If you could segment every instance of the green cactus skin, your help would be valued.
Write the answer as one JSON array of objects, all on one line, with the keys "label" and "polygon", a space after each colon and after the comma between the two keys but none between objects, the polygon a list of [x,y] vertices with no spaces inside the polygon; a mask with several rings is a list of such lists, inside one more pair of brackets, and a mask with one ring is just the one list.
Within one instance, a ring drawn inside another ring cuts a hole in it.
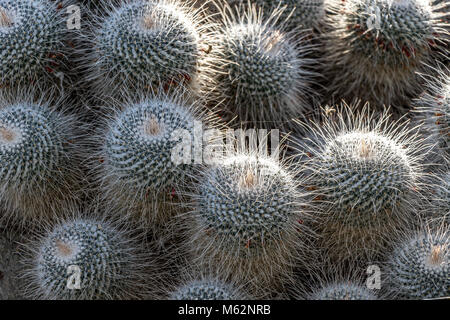
[{"label": "green cactus skin", "polygon": [[15,87],[19,85],[29,86],[31,84],[43,87],[43,80],[53,78],[62,62],[61,58],[64,54],[64,44],[66,29],[66,17],[62,14],[65,10],[58,10],[56,3],[46,0],[0,0],[0,87]]},{"label": "green cactus skin", "polygon": [[434,48],[445,47],[445,42],[448,37],[449,24],[443,20],[444,14],[436,11],[434,6],[425,1],[417,0],[412,1],[396,0],[350,0],[342,4],[340,0],[330,3],[330,11],[334,11],[335,15],[330,15],[328,23],[333,31],[324,35],[324,47],[325,53],[323,74],[330,80],[327,84],[327,95],[331,95],[336,101],[343,99],[350,101],[355,98],[370,102],[374,106],[391,106],[401,114],[410,103],[412,98],[417,96],[421,91],[423,85],[417,72],[432,73],[434,69],[427,67],[435,64]]},{"label": "green cactus skin", "polygon": [[450,76],[450,70],[445,71],[441,70],[438,78],[428,79],[428,90],[423,93],[420,97],[414,100],[415,110],[416,120],[424,123],[423,128],[423,136],[430,141],[430,143],[436,144],[435,150],[432,154],[437,156],[437,159],[432,159],[437,163],[445,163],[445,159],[450,156]]},{"label": "green cactus skin", "polygon": [[90,59],[85,60],[85,64],[88,74],[87,79],[92,81],[96,93],[108,96],[112,94],[120,95],[129,92],[144,92],[153,87],[162,87],[169,88],[177,83],[182,83],[189,85],[194,82],[198,68],[197,64],[201,51],[199,40],[201,32],[207,27],[200,15],[200,11],[187,4],[178,1],[166,0],[146,1],[139,0],[135,1],[125,1],[121,6],[117,6],[105,14],[93,18],[99,24],[95,26],[94,36],[91,40],[94,48]]},{"label": "green cactus skin", "polygon": [[201,280],[195,280],[191,281],[180,287],[172,293],[169,299],[172,300],[243,300],[243,295],[233,286],[216,279],[203,279]]},{"label": "green cactus skin", "polygon": [[0,104],[0,157],[1,166],[0,171],[0,200],[5,211],[1,216],[2,220],[25,225],[37,223],[44,220],[53,219],[61,209],[76,203],[80,200],[80,182],[82,178],[80,167],[81,154],[77,151],[79,138],[81,134],[76,126],[80,127],[75,117],[53,110],[54,105],[50,106],[46,101],[31,102],[26,99],[13,102],[7,101],[2,98]]},{"label": "green cactus skin", "polygon": [[98,155],[94,156],[94,162],[101,161],[97,175],[101,186],[101,193],[106,206],[110,206],[119,212],[126,220],[138,222],[147,227],[157,226],[168,221],[176,209],[175,203],[184,186],[194,173],[195,163],[175,163],[172,158],[174,150],[181,140],[177,133],[186,130],[192,136],[195,125],[209,126],[208,117],[204,116],[198,103],[186,103],[181,95],[173,95],[159,94],[153,97],[140,98],[137,102],[127,102],[124,106],[124,110],[111,117],[105,132],[99,134],[103,145]]},{"label": "green cactus skin", "polygon": [[345,282],[339,283],[330,284],[310,294],[309,300],[377,300],[377,297],[369,290],[365,287],[360,285],[349,282]]},{"label": "green cactus skin", "polygon": [[390,292],[391,296],[398,299],[427,299],[445,297],[450,297],[450,235],[448,226],[444,226],[439,228],[433,229],[427,228],[410,236],[398,244],[388,260],[387,268],[388,270],[387,274]]},{"label": "green cactus skin", "polygon": [[258,0],[252,1],[232,0],[227,2],[231,5],[244,4],[255,4],[267,17],[272,12],[280,8],[284,9],[280,17],[280,21],[287,21],[287,29],[290,30],[297,28],[308,29],[319,28],[325,16],[325,11],[324,0],[282,0],[278,1],[268,0]]},{"label": "green cactus skin", "polygon": [[303,241],[308,237],[308,229],[301,223],[310,216],[301,210],[299,197],[291,173],[273,159],[241,154],[225,158],[217,165],[207,170],[199,180],[198,189],[193,196],[195,208],[192,221],[188,221],[191,241],[186,242],[192,254],[194,263],[208,270],[229,276],[237,283],[245,283],[251,295],[257,297],[267,295],[281,286],[284,281],[290,281],[292,264],[295,259],[303,261],[297,249],[305,245]]},{"label": "green cactus skin", "polygon": [[307,157],[300,163],[302,174],[307,176],[305,184],[315,196],[311,203],[321,218],[321,224],[317,226],[322,237],[323,246],[331,258],[341,261],[348,258],[369,257],[380,253],[390,240],[409,220],[414,221],[417,207],[425,197],[421,184],[425,175],[425,169],[421,162],[430,147],[420,139],[417,129],[408,127],[408,122],[391,121],[387,111],[379,116],[365,108],[358,113],[345,106],[335,109],[336,114],[325,117],[323,123],[310,122],[305,125],[310,131],[309,136],[314,138],[299,142]]},{"label": "green cactus skin", "polygon": [[[151,267],[151,259],[144,254],[136,239],[125,229],[117,227],[105,221],[80,218],[77,218],[58,224],[39,241],[34,253],[26,261],[28,268],[25,273],[31,284],[25,291],[26,296],[34,299],[77,300],[86,300],[133,299],[145,297],[148,291],[145,271]],[[80,289],[74,289],[68,288],[68,283],[75,284],[75,281],[71,282],[69,277],[76,271],[71,271],[70,266],[78,266],[80,271]]]},{"label": "green cactus skin", "polygon": [[243,13],[233,11],[228,5],[221,12],[222,23],[215,25],[208,41],[213,49],[202,61],[203,68],[199,80],[202,94],[209,99],[212,105],[219,104],[221,116],[230,121],[234,119],[242,124],[258,127],[274,126],[278,128],[294,117],[298,116],[310,108],[309,99],[314,96],[314,91],[311,86],[316,75],[313,69],[315,61],[305,56],[313,50],[312,44],[307,44],[304,38],[296,39],[292,33],[286,32],[283,23],[276,23],[281,11],[275,11],[269,18],[264,19],[261,12],[257,12],[254,5]]}]

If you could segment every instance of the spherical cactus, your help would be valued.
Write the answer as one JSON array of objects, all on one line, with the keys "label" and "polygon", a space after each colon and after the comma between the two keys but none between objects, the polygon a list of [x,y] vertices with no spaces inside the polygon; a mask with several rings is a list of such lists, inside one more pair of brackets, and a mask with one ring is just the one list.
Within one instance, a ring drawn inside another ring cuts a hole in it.
[{"label": "spherical cactus", "polygon": [[433,154],[437,155],[438,160],[433,160],[439,163],[445,162],[445,158],[450,157],[450,70],[445,71],[441,71],[440,77],[436,79],[428,79],[428,90],[422,94],[422,96],[414,100],[415,109],[413,111],[415,112],[417,121],[424,123],[423,127],[423,131],[424,138],[428,139],[431,143],[436,144]]},{"label": "spherical cactus", "polygon": [[36,86],[41,86],[44,80],[52,77],[56,74],[63,55],[63,42],[66,30],[66,19],[55,3],[47,0],[0,0],[0,87],[15,87],[19,84],[27,86],[32,83]]},{"label": "spherical cactus", "polygon": [[324,242],[323,247],[329,251],[329,256],[341,260],[360,256],[365,257],[378,254],[401,227],[409,220],[413,221],[417,207],[423,198],[421,183],[425,175],[421,160],[430,147],[419,139],[417,130],[408,128],[408,122],[391,122],[387,113],[378,116],[365,108],[360,112],[353,112],[348,108],[337,108],[336,116],[325,117],[322,124],[312,122],[306,125],[310,130],[310,136],[315,138],[305,142],[300,142],[307,157],[301,164],[303,174],[307,176],[305,185],[315,196],[311,203],[322,218],[321,222],[318,226]]},{"label": "spherical cactus", "polygon": [[230,120],[234,118],[241,123],[267,127],[272,126],[279,127],[309,108],[308,99],[314,95],[311,87],[314,77],[313,67],[314,61],[304,56],[312,50],[312,46],[301,39],[295,39],[291,33],[286,33],[282,23],[274,24],[279,17],[280,11],[275,12],[268,19],[263,19],[261,12],[257,12],[254,5],[243,14],[235,13],[226,5],[221,14],[223,23],[215,25],[214,29],[210,36],[209,43],[213,50],[202,60],[201,88],[205,96],[214,104],[219,104],[223,117]]},{"label": "spherical cactus", "polygon": [[450,297],[450,235],[448,226],[443,228],[427,229],[410,235],[408,239],[398,244],[396,248],[390,257],[388,264],[388,270],[387,274],[390,294],[394,297],[401,299],[426,299],[444,297]]},{"label": "spherical cactus", "polygon": [[98,21],[92,41],[94,48],[91,59],[85,60],[89,76],[97,92],[107,95],[114,93],[120,94],[129,91],[145,91],[149,88],[163,86],[167,89],[172,85],[179,82],[190,83],[196,76],[198,59],[201,53],[200,34],[206,26],[200,16],[200,11],[178,1],[167,0],[149,1],[137,0],[126,2],[116,7],[102,17],[95,17],[94,20]]},{"label": "spherical cactus", "polygon": [[291,279],[291,263],[302,258],[297,249],[305,244],[304,240],[308,238],[308,230],[303,223],[309,216],[301,209],[299,196],[291,173],[273,159],[242,154],[229,157],[207,170],[199,180],[198,189],[193,195],[195,207],[192,220],[188,221],[191,240],[187,244],[192,253],[195,263],[214,272],[229,276],[238,283],[246,283],[250,293],[256,297],[263,296],[279,289],[283,282]]},{"label": "spherical cactus", "polygon": [[32,255],[25,260],[29,266],[25,272],[25,276],[31,283],[30,287],[25,291],[25,295],[31,298],[67,300],[118,299],[131,299],[145,297],[149,289],[145,287],[148,283],[145,279],[146,272],[151,266],[151,260],[143,252],[137,241],[131,236],[130,232],[103,221],[79,218],[75,218],[66,222],[58,224],[42,238]]},{"label": "spherical cactus", "polygon": [[[163,94],[150,98],[143,98],[137,103],[133,102],[127,103],[124,110],[114,115],[107,125],[106,133],[101,133],[100,139],[104,142],[99,154],[95,156],[94,161],[98,163],[100,157],[99,177],[101,185],[101,192],[107,205],[110,205],[129,221],[138,221],[148,227],[167,222],[176,208],[169,205],[177,200],[174,197],[179,195],[184,187],[184,182],[188,181],[194,170],[193,136],[196,129],[202,130],[202,126],[208,123],[208,118],[204,117],[197,103],[190,104],[183,101],[183,97],[179,95],[170,96]],[[183,148],[178,149],[181,143]]]},{"label": "spherical cactus", "polygon": [[72,116],[66,115],[59,111],[54,111],[52,106],[43,101],[30,103],[27,99],[13,102],[0,99],[0,160],[2,164],[0,170],[0,200],[5,209],[1,217],[24,225],[54,218],[61,209],[80,200],[80,183],[82,178],[80,168],[80,154],[76,149],[79,136],[77,120]]},{"label": "spherical cactus", "polygon": [[219,280],[215,279],[203,279],[201,280],[192,280],[176,289],[171,295],[170,298],[172,300],[244,300],[243,295],[233,286]]},{"label": "spherical cactus", "polygon": [[377,298],[375,294],[365,287],[351,282],[344,282],[338,283],[329,284],[317,290],[310,294],[309,299],[312,300],[376,300]]},{"label": "spherical cactus", "polygon": [[269,16],[272,11],[283,9],[283,11],[280,17],[280,21],[286,21],[287,29],[291,30],[295,28],[310,29],[320,26],[325,16],[325,11],[324,0],[283,0],[279,1],[267,0],[256,0],[251,2],[244,0],[231,0],[227,1],[230,5],[245,4],[256,4],[256,6],[262,10],[264,15]]},{"label": "spherical cactus", "polygon": [[415,0],[353,0],[343,3],[337,0],[330,4],[330,10],[337,14],[330,15],[329,25],[333,31],[325,35],[325,43],[323,47],[325,51],[324,74],[329,80],[327,87],[328,92],[336,101],[343,99],[350,101],[355,98],[371,102],[374,106],[393,105],[395,111],[403,112],[404,108],[410,104],[410,99],[420,93],[422,88],[422,82],[417,72],[431,73],[433,69],[426,66],[435,63],[433,48],[443,45],[448,36],[449,24],[442,20],[444,14],[434,10],[434,6],[427,1]]}]

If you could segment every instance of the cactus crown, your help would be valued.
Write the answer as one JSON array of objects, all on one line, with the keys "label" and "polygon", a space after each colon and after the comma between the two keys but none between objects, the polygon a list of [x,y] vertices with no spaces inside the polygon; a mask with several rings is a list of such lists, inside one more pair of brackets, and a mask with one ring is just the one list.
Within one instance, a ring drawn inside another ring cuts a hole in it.
[{"label": "cactus crown", "polygon": [[280,238],[282,233],[289,229],[289,221],[294,218],[297,210],[295,185],[290,174],[271,159],[260,158],[244,155],[237,155],[225,159],[222,164],[209,169],[199,186],[198,205],[198,214],[203,228],[213,232],[222,239],[224,245],[234,247],[244,246],[248,249],[254,249],[270,246],[272,241]]},{"label": "cactus crown", "polygon": [[175,81],[184,81],[194,77],[197,69],[197,60],[200,52],[199,39],[199,34],[204,26],[201,25],[202,19],[198,15],[199,11],[175,1],[166,0],[150,1],[137,0],[128,2],[112,10],[110,14],[101,19],[94,42],[96,48],[95,57],[98,62],[92,65],[92,78],[97,79],[98,84],[110,92],[112,87],[123,86],[125,81],[126,88],[143,89],[150,86],[167,85]]},{"label": "cactus crown", "polygon": [[428,229],[414,235],[408,240],[400,244],[392,254],[389,261],[389,275],[391,283],[390,287],[394,294],[403,298],[420,299],[444,297],[450,295],[450,281],[449,277],[450,269],[450,241],[448,228],[440,228],[434,230]]},{"label": "cactus crown", "polygon": [[330,284],[314,292],[310,296],[310,300],[376,300],[376,297],[371,291],[364,287],[350,282],[344,283],[338,283]]},{"label": "cactus crown", "polygon": [[194,110],[177,98],[159,96],[151,99],[144,99],[138,103],[132,103],[123,111],[111,122],[105,139],[104,152],[106,156],[106,174],[116,177],[118,183],[123,185],[133,193],[145,193],[148,188],[155,190],[167,188],[171,183],[177,181],[184,175],[189,174],[191,166],[187,164],[178,165],[172,161],[172,154],[175,147],[179,142],[180,137],[176,139],[176,133],[186,129],[191,135],[196,121],[201,124],[201,120],[197,116]]},{"label": "cactus crown", "polygon": [[14,83],[24,79],[31,80],[36,80],[36,77],[46,72],[45,68],[51,59],[52,55],[58,53],[61,48],[64,30],[62,26],[63,18],[52,2],[45,0],[0,0],[0,43],[2,43],[2,50],[0,56],[0,77],[4,83]]},{"label": "cactus crown", "polygon": [[65,157],[65,149],[64,145],[66,137],[60,123],[63,119],[55,112],[53,112],[44,106],[24,103],[12,105],[0,110],[0,158],[3,165],[0,170],[0,179],[3,184],[24,185],[32,185],[47,177],[53,171],[57,171],[62,162]]}]

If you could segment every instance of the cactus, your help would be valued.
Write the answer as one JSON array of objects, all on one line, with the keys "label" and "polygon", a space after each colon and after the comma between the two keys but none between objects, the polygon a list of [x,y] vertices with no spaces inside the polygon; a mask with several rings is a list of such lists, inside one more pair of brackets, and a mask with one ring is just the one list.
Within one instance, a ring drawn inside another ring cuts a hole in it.
[{"label": "cactus", "polygon": [[406,240],[398,244],[389,259],[387,266],[388,271],[387,274],[390,292],[391,296],[400,299],[424,299],[444,297],[450,297],[450,235],[448,226],[434,229],[426,228],[409,236]]},{"label": "cactus", "polygon": [[291,276],[290,263],[297,259],[301,260],[297,249],[303,245],[308,234],[307,229],[302,223],[309,216],[301,210],[299,196],[296,190],[296,185],[290,172],[286,171],[284,167],[271,158],[259,157],[243,154],[226,157],[218,164],[207,170],[199,180],[198,189],[193,195],[195,207],[192,221],[188,221],[191,240],[187,244],[194,258],[194,263],[206,268],[219,268],[211,271],[230,276],[238,283],[247,283],[249,292],[256,297],[270,294],[278,289],[284,280],[289,281]]},{"label": "cactus", "polygon": [[424,130],[423,136],[431,142],[436,144],[435,151],[434,153],[441,159],[433,160],[441,163],[445,162],[445,158],[450,156],[450,142],[449,138],[450,134],[450,70],[445,71],[441,70],[440,75],[437,79],[428,79],[428,90],[422,94],[422,96],[414,100],[415,109],[413,110],[415,113],[417,121],[424,122],[423,130]]},{"label": "cactus", "polygon": [[93,86],[97,93],[107,96],[116,93],[121,94],[133,91],[141,92],[153,87],[165,86],[167,90],[175,82],[189,83],[196,77],[198,60],[201,48],[199,41],[200,34],[207,25],[202,24],[203,20],[200,15],[200,11],[187,4],[183,4],[178,1],[166,0],[148,1],[139,0],[126,2],[120,6],[116,6],[103,16],[95,17],[94,20],[99,22],[95,29],[94,36],[91,40],[93,48],[91,59],[85,60],[85,66],[88,72],[88,79],[93,81]]},{"label": "cactus", "polygon": [[196,280],[190,281],[177,289],[171,294],[170,299],[173,300],[243,300],[243,295],[233,286],[216,279],[203,279],[201,280]]},{"label": "cactus", "polygon": [[[320,26],[325,16],[324,0],[283,0],[279,1],[267,0],[256,0],[251,2],[247,2],[249,4],[254,3],[259,8],[260,8],[265,16],[269,16],[270,13],[280,8],[284,8],[283,12],[280,17],[280,21],[286,21],[287,29],[290,30],[300,27],[303,29],[312,29]],[[237,0],[232,0],[227,2],[231,5],[236,5],[240,3],[245,3],[247,1]]]},{"label": "cactus", "polygon": [[330,256],[340,260],[360,256],[366,257],[378,254],[394,235],[396,230],[402,228],[408,220],[413,220],[417,207],[423,198],[421,182],[425,175],[421,161],[430,147],[419,139],[417,128],[408,128],[408,122],[391,121],[387,111],[379,116],[365,107],[361,112],[354,112],[345,106],[335,109],[337,115],[326,117],[323,123],[307,123],[303,126],[308,128],[313,139],[300,143],[308,157],[301,164],[303,174],[307,176],[305,184],[315,197],[312,202],[322,222],[318,227],[323,237],[324,245],[330,252]]},{"label": "cactus", "polygon": [[79,161],[80,155],[76,148],[79,134],[75,117],[52,110],[53,106],[44,101],[32,102],[27,99],[20,98],[13,102],[0,98],[0,121],[0,161],[2,165],[0,169],[0,200],[5,210],[1,216],[5,221],[9,219],[20,224],[26,225],[44,220],[53,219],[61,209],[80,200],[79,184],[81,177]]},{"label": "cactus", "polygon": [[365,287],[351,282],[343,282],[341,283],[335,283],[329,284],[311,293],[309,299],[312,300],[375,300],[378,298],[372,292]]},{"label": "cactus", "polygon": [[64,54],[63,42],[66,30],[65,18],[58,9],[55,3],[47,0],[0,0],[0,87],[15,87],[19,85],[29,86],[32,82],[35,86],[43,86],[44,79],[50,78],[52,74],[56,74],[58,66],[61,62],[61,58]]},{"label": "cactus", "polygon": [[304,57],[312,51],[312,45],[306,43],[303,38],[295,39],[293,34],[285,32],[284,23],[277,23],[281,11],[274,11],[269,18],[263,19],[262,13],[253,6],[242,14],[234,12],[228,5],[221,12],[223,23],[216,25],[209,39],[209,43],[213,49],[202,61],[203,66],[200,81],[203,94],[210,99],[211,104],[220,103],[223,117],[230,120],[237,115],[237,120],[245,124],[249,123],[258,126],[279,126],[309,109],[308,99],[315,94],[311,87],[315,74],[313,70],[314,60]]},{"label": "cactus", "polygon": [[335,99],[345,99],[349,101],[355,98],[370,102],[375,106],[391,106],[396,108],[392,111],[403,112],[410,103],[410,99],[420,93],[423,84],[416,72],[432,73],[433,69],[426,66],[435,64],[435,48],[445,47],[445,42],[448,36],[449,24],[443,20],[444,14],[435,10],[435,6],[425,1],[415,0],[351,0],[342,5],[341,1],[336,0],[330,6],[330,10],[337,14],[331,15],[327,24],[334,30],[325,36],[324,48],[325,52],[324,75],[330,79],[327,88],[327,93]]},{"label": "cactus", "polygon": [[[24,274],[31,284],[24,294],[28,297],[33,298],[66,300],[107,299],[128,299],[145,297],[149,290],[145,275],[146,270],[152,266],[147,256],[143,252],[136,241],[129,232],[104,221],[80,218],[76,218],[57,225],[40,240],[32,255],[25,260],[28,266]],[[72,278],[71,275],[80,276],[78,285],[76,278]]]},{"label": "cactus", "polygon": [[[171,208],[170,203],[175,201],[174,196],[179,194],[184,185],[183,181],[188,181],[193,172],[194,166],[190,157],[187,163],[178,163],[174,157],[181,138],[185,141],[185,135],[191,136],[195,126],[201,126],[208,123],[208,119],[203,116],[198,103],[188,103],[183,101],[182,95],[171,95],[159,94],[151,98],[141,98],[137,103],[131,102],[125,104],[124,110],[116,114],[108,124],[106,133],[102,133],[100,139],[104,142],[99,154],[94,156],[94,161],[101,159],[100,169],[98,174],[101,185],[101,192],[107,205],[110,205],[129,221],[138,221],[147,227],[167,222],[175,208]],[[188,153],[193,156],[192,145],[187,145]]]}]

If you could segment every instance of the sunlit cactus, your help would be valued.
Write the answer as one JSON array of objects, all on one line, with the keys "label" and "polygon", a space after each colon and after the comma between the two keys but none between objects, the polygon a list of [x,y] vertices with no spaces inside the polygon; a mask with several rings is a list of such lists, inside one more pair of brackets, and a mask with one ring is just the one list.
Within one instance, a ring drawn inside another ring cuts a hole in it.
[{"label": "sunlit cactus", "polygon": [[207,26],[203,21],[199,9],[195,9],[192,4],[169,0],[148,1],[140,0],[124,2],[120,5],[107,9],[107,13],[100,13],[98,17],[94,17],[94,35],[91,40],[94,49],[88,59],[82,59],[88,73],[87,80],[91,81],[97,93],[107,95],[129,93],[146,91],[154,87],[165,87],[166,90],[178,83],[190,84],[197,77],[198,59],[201,53],[200,34]]},{"label": "sunlit cactus", "polygon": [[306,177],[305,187],[315,195],[311,203],[315,206],[318,214],[322,218],[317,226],[323,238],[323,247],[329,251],[329,256],[339,260],[376,255],[386,246],[395,235],[395,231],[402,228],[408,222],[414,222],[418,206],[424,197],[421,186],[425,173],[424,167],[421,161],[430,147],[419,138],[417,129],[408,127],[408,122],[391,121],[387,112],[378,116],[365,108],[360,112],[353,112],[347,107],[334,109],[336,113],[325,118],[323,123],[313,122],[303,124],[304,128],[309,128],[311,140],[299,141],[302,152],[306,155],[300,163],[301,170]]},{"label": "sunlit cactus", "polygon": [[[301,209],[301,198],[297,192],[295,182],[291,173],[273,159],[242,154],[225,158],[217,165],[210,168],[199,180],[198,189],[193,195],[195,208],[192,221],[186,222],[191,239],[186,245],[192,253],[194,263],[229,277],[238,283],[246,283],[250,293],[258,297],[280,289],[284,281],[289,281],[292,274],[291,266],[294,261],[305,263],[298,251],[305,243],[310,235],[303,223],[310,216]],[[301,252],[306,253],[306,249]]]}]

